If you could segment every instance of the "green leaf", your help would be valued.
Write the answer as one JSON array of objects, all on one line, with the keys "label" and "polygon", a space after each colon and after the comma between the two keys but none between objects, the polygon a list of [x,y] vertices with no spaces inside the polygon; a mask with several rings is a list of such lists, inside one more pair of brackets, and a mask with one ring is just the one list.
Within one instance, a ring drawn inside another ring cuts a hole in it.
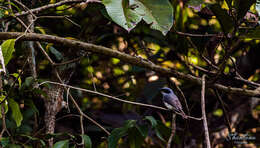
[{"label": "green leaf", "polygon": [[110,136],[108,138],[108,148],[116,148],[117,144],[119,139],[126,135],[127,135],[127,133],[128,129],[124,127],[120,128],[117,128],[112,131]]},{"label": "green leaf", "polygon": [[5,15],[5,10],[4,9],[0,9],[0,19],[4,17]]},{"label": "green leaf", "polygon": [[232,17],[228,15],[227,10],[220,8],[222,7],[218,4],[212,4],[214,5],[210,5],[209,7],[216,16],[217,19],[220,23],[221,27],[225,34],[231,33],[233,31],[234,27],[234,25]]},{"label": "green leaf", "polygon": [[86,135],[82,135],[82,137],[84,141],[84,147],[87,148],[92,148],[92,143],[90,137]]},{"label": "green leaf", "polygon": [[149,116],[147,116],[146,115],[145,120],[151,121],[150,122],[152,126],[152,128],[155,128],[157,125],[157,121],[153,118],[155,117]]},{"label": "green leaf", "polygon": [[231,8],[232,10],[232,0],[225,0],[230,10]]},{"label": "green leaf", "polygon": [[130,0],[130,6],[135,6],[137,7],[133,10],[138,13],[146,23],[151,25],[150,27],[153,29],[161,31],[163,35],[166,35],[167,33],[171,28],[173,24],[173,9],[169,1],[167,0]]},{"label": "green leaf", "polygon": [[5,2],[6,5],[10,5],[9,4],[16,8],[20,13],[21,11],[21,10],[15,3],[11,2]]},{"label": "green leaf", "polygon": [[[6,114],[8,111],[8,103],[6,99],[0,106],[0,118],[2,118],[1,107],[4,106],[4,113]],[[5,95],[1,95],[0,98],[0,102],[1,102],[5,99]]]},{"label": "green leaf", "polygon": [[167,0],[148,0],[150,1],[144,0],[102,0],[103,4],[104,4],[110,18],[116,23],[125,29],[129,32],[130,31],[143,19],[146,23],[150,24],[152,29],[158,30],[161,31],[165,36],[167,33],[171,28],[173,24],[173,9],[169,1]]},{"label": "green leaf", "polygon": [[166,141],[163,137],[158,129],[159,128],[155,128],[155,132],[157,137],[164,142],[166,142]]},{"label": "green leaf", "polygon": [[26,77],[25,82],[24,81],[25,86],[29,87],[30,86],[31,86],[34,81],[34,79],[31,75],[30,77]]},{"label": "green leaf", "polygon": [[223,110],[222,109],[218,109],[214,111],[213,114],[214,115],[220,117],[223,115]]},{"label": "green leaf", "polygon": [[127,120],[124,124],[124,128],[128,129],[134,127],[136,124],[136,120]]},{"label": "green leaf", "polygon": [[0,141],[2,147],[6,147],[10,142],[10,138],[8,137],[2,137]]},{"label": "green leaf", "polygon": [[251,5],[252,5],[257,2],[255,1],[257,0],[234,0],[234,5],[236,9],[237,15],[237,19],[239,20],[243,18],[246,14],[249,9],[250,9]]},{"label": "green leaf", "polygon": [[11,39],[4,41],[1,46],[2,51],[4,59],[5,66],[6,65],[7,65],[10,60],[12,57],[12,53],[14,52],[15,48],[14,49],[15,43],[15,39]]},{"label": "green leaf", "polygon": [[129,32],[141,21],[142,17],[139,15],[132,9],[127,0],[104,0],[102,1],[105,6],[106,10],[107,10],[108,14],[113,21],[125,29]]},{"label": "green leaf", "polygon": [[139,131],[138,132],[137,128],[133,127],[135,128],[131,128],[129,131],[129,135],[128,137],[130,145],[130,148],[141,148],[141,146],[143,142],[145,137],[143,137]]},{"label": "green leaf", "polygon": [[55,143],[53,148],[69,148],[69,140],[62,140],[64,141],[60,141]]},{"label": "green leaf", "polygon": [[28,135],[23,135],[25,134],[21,135],[21,136],[26,137],[31,140],[34,141],[40,141],[40,142],[42,146],[46,146],[45,142],[44,141],[44,140],[38,138],[32,137]]},{"label": "green leaf", "polygon": [[15,121],[18,128],[20,126],[23,119],[23,115],[21,113],[18,103],[12,99],[8,99],[8,103],[12,111],[12,117]]},{"label": "green leaf", "polygon": [[156,132],[157,137],[161,139],[162,141],[166,138],[167,140],[169,138],[171,133],[171,129],[165,126],[165,124],[160,121],[157,121],[157,124],[155,132]]},{"label": "green leaf", "polygon": [[48,139],[52,138],[65,137],[70,137],[70,139],[74,139],[75,137],[75,136],[69,133],[50,133],[46,134],[46,137],[44,138]]},{"label": "green leaf", "polygon": [[32,100],[28,100],[27,102],[26,100],[26,105],[28,105],[33,111],[35,113],[38,115],[39,115],[39,112],[37,108]]},{"label": "green leaf", "polygon": [[143,137],[146,137],[148,134],[148,127],[146,125],[142,125],[140,126],[136,126],[136,127]]},{"label": "green leaf", "polygon": [[14,73],[10,75],[14,76],[18,81],[19,87],[21,87],[22,82],[21,78],[20,78],[18,73]]}]

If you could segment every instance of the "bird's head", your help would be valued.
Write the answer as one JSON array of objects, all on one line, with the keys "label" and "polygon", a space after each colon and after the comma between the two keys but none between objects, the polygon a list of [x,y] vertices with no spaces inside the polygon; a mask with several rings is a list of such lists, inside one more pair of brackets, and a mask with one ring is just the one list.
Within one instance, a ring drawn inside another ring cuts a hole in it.
[{"label": "bird's head", "polygon": [[164,95],[174,94],[173,93],[173,92],[170,88],[166,87],[164,87],[160,89],[160,92]]}]

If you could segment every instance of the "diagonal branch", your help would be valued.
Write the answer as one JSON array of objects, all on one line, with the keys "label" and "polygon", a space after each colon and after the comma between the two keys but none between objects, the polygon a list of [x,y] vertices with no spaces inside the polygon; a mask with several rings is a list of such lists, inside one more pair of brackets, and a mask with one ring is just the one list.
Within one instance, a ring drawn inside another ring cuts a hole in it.
[{"label": "diagonal branch", "polygon": [[[80,41],[72,40],[59,37],[50,35],[45,35],[33,33],[25,33],[27,34],[16,32],[0,32],[0,40],[4,40],[14,38],[20,37],[21,35],[20,40],[25,40],[42,41],[55,43],[70,47],[72,47],[76,49],[83,49],[87,51],[104,55],[117,58],[127,63],[138,66],[142,67],[147,68],[154,71],[166,76],[171,76],[178,77],[176,78],[187,80],[196,83],[200,85],[202,84],[202,82],[201,78],[193,76],[192,75],[179,72],[173,69],[165,68],[162,67],[146,61],[137,57],[129,55],[113,49],[88,43],[87,43]],[[230,94],[234,94],[252,96],[260,96],[260,91],[256,90],[251,90],[243,88],[237,88],[223,85],[221,84],[215,83],[208,86],[213,87],[214,87],[225,92]]]}]

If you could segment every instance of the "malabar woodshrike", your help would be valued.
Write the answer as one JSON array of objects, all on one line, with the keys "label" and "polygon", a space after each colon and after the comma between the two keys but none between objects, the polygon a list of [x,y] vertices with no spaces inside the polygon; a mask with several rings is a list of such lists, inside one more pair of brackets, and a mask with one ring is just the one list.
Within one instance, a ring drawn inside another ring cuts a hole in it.
[{"label": "malabar woodshrike", "polygon": [[163,97],[162,99],[164,104],[167,108],[171,110],[175,110],[175,111],[180,113],[181,114],[183,118],[187,119],[187,115],[184,112],[182,108],[182,106],[178,98],[171,89],[167,87],[164,87],[160,89],[161,93],[162,93]]}]

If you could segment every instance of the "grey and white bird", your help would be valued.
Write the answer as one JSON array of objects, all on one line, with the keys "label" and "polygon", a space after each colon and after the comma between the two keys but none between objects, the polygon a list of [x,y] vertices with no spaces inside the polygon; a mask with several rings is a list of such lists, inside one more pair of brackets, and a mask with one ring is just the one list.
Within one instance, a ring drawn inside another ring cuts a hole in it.
[{"label": "grey and white bird", "polygon": [[164,104],[168,109],[173,110],[181,114],[184,119],[187,119],[187,115],[184,112],[182,108],[182,106],[178,98],[171,89],[167,87],[164,87],[160,89],[161,93],[162,93],[163,97],[162,99]]}]

